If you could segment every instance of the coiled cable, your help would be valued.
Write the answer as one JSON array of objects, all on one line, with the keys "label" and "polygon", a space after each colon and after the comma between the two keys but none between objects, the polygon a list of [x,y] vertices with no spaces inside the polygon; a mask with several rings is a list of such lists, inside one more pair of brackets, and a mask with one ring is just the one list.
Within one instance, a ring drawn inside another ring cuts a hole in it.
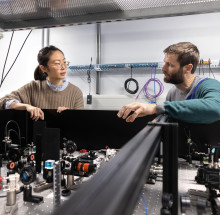
[{"label": "coiled cable", "polygon": [[[139,88],[139,86],[137,80],[133,79],[132,76],[132,68],[133,68],[131,64],[131,78],[129,78],[125,81],[124,86],[125,90],[129,93],[132,94],[136,94],[138,92]],[[131,82],[134,82],[136,86],[136,89],[134,90],[130,90],[129,87]]]},{"label": "coiled cable", "polygon": [[[138,94],[136,98],[136,100],[137,100],[141,92],[143,91],[144,94],[147,99],[155,99],[155,100],[150,102],[152,103],[156,103],[156,99],[158,97],[163,93],[164,87],[162,83],[159,79],[156,78],[156,67],[157,66],[153,67],[152,66],[151,77],[144,85]],[[148,88],[149,84],[153,81],[154,83],[154,94],[150,94],[148,91]],[[157,94],[156,92],[156,83],[158,84],[159,88],[159,90]],[[153,69],[154,67],[154,78],[152,77]]]}]

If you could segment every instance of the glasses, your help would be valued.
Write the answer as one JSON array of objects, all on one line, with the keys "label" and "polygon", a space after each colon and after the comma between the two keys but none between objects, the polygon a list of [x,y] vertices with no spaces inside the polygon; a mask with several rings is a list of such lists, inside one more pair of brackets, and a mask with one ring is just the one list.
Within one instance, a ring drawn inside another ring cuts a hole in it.
[{"label": "glasses", "polygon": [[55,68],[56,67],[58,69],[60,69],[68,67],[70,64],[70,63],[71,62],[67,61],[63,63],[53,63],[52,66],[53,64]]}]

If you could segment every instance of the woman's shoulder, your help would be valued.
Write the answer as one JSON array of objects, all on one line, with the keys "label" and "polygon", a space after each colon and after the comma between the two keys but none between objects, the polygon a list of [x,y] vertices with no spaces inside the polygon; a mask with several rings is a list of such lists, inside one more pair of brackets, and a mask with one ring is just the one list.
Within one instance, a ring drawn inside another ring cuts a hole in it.
[{"label": "woman's shoulder", "polygon": [[68,87],[73,90],[77,91],[82,92],[80,88],[73,84],[69,82]]},{"label": "woman's shoulder", "polygon": [[25,85],[23,86],[26,88],[41,88],[45,85],[46,81],[33,80],[31,81]]}]

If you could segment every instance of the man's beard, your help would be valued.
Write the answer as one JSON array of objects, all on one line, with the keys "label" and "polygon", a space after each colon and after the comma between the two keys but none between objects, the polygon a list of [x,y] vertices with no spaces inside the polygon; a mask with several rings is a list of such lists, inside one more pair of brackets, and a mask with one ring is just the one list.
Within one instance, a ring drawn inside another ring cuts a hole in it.
[{"label": "man's beard", "polygon": [[176,84],[174,85],[180,84],[184,82],[183,72],[183,68],[181,67],[179,71],[173,74],[169,75],[166,76],[168,77],[164,77],[164,82],[167,83]]}]

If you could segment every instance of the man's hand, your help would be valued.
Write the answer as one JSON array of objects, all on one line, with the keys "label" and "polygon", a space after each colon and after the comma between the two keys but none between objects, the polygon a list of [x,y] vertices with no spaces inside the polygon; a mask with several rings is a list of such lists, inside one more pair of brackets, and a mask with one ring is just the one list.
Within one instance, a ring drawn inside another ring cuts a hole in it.
[{"label": "man's hand", "polygon": [[58,107],[57,112],[60,113],[65,110],[70,109],[66,107]]},{"label": "man's hand", "polygon": [[44,112],[39,108],[29,105],[27,105],[26,109],[30,114],[30,118],[31,118],[36,121],[40,118],[42,120],[44,120]]},{"label": "man's hand", "polygon": [[[127,121],[125,122],[132,122],[138,117],[142,117],[147,115],[151,115],[156,113],[156,104],[144,103],[135,102],[124,106],[119,110],[118,114],[117,114],[120,119],[121,117]],[[135,112],[129,116],[128,116],[132,110],[133,111]]]}]

